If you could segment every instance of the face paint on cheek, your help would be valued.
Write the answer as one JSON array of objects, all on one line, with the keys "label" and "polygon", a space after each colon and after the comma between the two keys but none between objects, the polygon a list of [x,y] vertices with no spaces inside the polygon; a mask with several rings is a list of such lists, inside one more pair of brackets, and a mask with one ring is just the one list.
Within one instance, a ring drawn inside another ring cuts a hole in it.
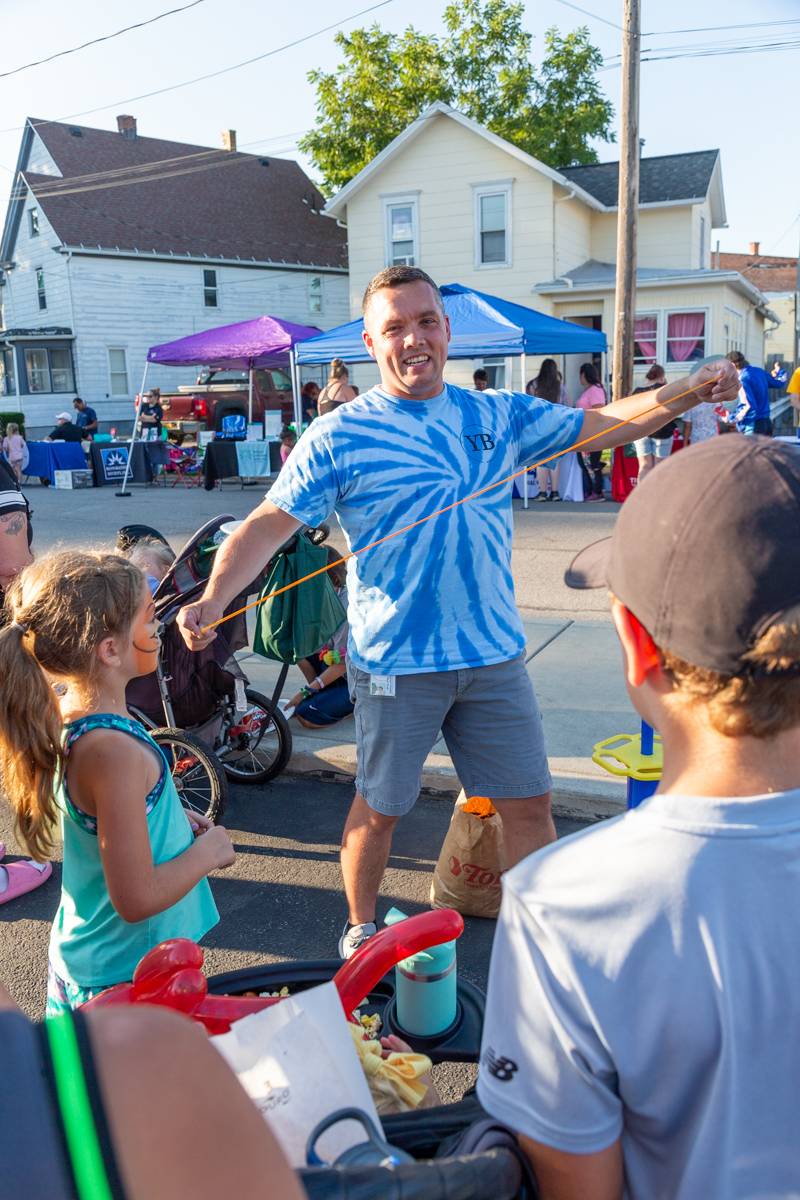
[{"label": "face paint on cheek", "polygon": [[149,628],[150,622],[144,622],[133,630],[132,643],[134,650],[134,662],[136,667],[137,675],[144,675],[152,673],[155,669],[159,650],[159,640],[157,634]]}]

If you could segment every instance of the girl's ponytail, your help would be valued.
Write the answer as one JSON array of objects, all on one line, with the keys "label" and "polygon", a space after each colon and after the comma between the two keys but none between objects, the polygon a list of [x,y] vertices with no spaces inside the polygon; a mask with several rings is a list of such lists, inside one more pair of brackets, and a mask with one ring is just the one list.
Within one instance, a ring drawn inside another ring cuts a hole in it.
[{"label": "girl's ponytail", "polygon": [[0,771],[5,792],[16,815],[17,834],[36,861],[45,861],[54,850],[53,829],[58,812],[54,797],[54,787],[63,769],[63,755],[61,745],[61,720],[54,693],[33,652],[34,634],[17,621],[0,630]]}]

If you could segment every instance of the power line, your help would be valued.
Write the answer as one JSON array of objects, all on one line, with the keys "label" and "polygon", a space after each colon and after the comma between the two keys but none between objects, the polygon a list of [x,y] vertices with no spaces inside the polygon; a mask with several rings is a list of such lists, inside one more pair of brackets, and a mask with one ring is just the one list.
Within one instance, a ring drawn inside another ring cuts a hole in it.
[{"label": "power line", "polygon": [[[641,59],[642,63],[670,61],[680,59],[684,60],[701,58],[766,53],[800,48],[800,38],[769,43],[741,43],[726,47],[707,46],[676,48],[674,53],[663,53],[655,49],[646,52]],[[619,55],[605,61],[597,70],[604,71],[620,68]]]},{"label": "power line", "polygon": [[[56,123],[72,120],[76,118],[126,105],[136,101],[160,95],[210,79],[215,78],[268,58],[307,42],[342,25],[390,4],[394,0],[379,0],[371,5],[312,32],[295,39],[281,46],[229,66],[188,80],[90,109],[56,118]],[[26,127],[20,126],[0,130],[0,134],[10,132],[18,132]],[[49,124],[49,120],[40,124]]]},{"label": "power line", "polygon": [[557,2],[567,7],[579,12],[588,17],[611,27],[621,32],[623,28],[616,23],[587,10],[574,3],[569,0],[557,0]]},{"label": "power line", "polygon": [[91,46],[113,39],[133,30],[141,28],[154,23],[172,15],[189,10],[206,1],[204,0],[192,0],[192,2],[181,7],[172,9],[140,22],[123,28],[105,36],[98,37],[66,50],[60,51],[40,60],[35,61],[5,72],[0,72],[0,79],[15,75],[21,72],[47,63],[64,56],[70,55]]},{"label": "power line", "polygon": [[660,36],[667,36],[675,34],[681,34],[703,32],[713,32],[721,30],[727,31],[739,29],[744,29],[770,27],[796,24],[800,24],[800,19],[787,19],[783,20],[755,22],[731,25],[725,25],[706,27],[697,27],[680,29],[653,31],[641,34],[643,37]]}]

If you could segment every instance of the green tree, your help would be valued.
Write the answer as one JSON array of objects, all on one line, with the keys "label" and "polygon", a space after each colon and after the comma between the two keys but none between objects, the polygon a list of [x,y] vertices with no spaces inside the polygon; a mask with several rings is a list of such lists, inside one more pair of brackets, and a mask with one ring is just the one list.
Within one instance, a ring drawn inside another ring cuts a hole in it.
[{"label": "green tree", "polygon": [[532,35],[522,27],[523,5],[507,0],[463,0],[449,4],[444,13],[445,37],[425,36],[409,26],[400,36],[382,31],[377,25],[335,38],[343,56],[336,72],[313,71],[308,75],[318,94],[316,127],[301,140],[300,148],[312,158],[328,194],[344,185],[435,100],[446,102],[552,167],[598,160],[590,139],[612,141],[612,106],[602,93],[595,74],[602,60],[585,27],[563,36],[555,28],[545,31],[544,57],[537,71],[531,62]]}]

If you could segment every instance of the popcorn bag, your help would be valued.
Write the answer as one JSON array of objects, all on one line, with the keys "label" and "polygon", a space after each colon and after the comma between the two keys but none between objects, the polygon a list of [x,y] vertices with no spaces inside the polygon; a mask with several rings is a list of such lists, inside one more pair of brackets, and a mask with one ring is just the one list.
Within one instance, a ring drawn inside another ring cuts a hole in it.
[{"label": "popcorn bag", "polygon": [[457,800],[433,876],[430,898],[433,907],[451,907],[463,914],[492,918],[498,917],[501,900],[501,876],[506,868],[503,840],[502,821],[491,801],[484,797],[474,797],[467,800],[462,790]]}]

